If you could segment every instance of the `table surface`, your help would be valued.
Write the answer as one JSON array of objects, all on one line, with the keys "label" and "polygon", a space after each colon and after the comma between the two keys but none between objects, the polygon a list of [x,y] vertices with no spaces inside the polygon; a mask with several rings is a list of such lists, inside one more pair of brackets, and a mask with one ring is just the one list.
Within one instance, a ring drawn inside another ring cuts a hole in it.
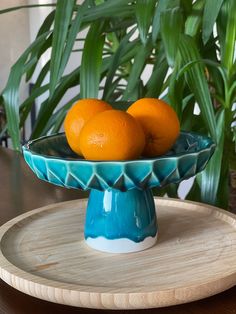
[{"label": "table surface", "polygon": [[[0,148],[0,172],[1,176],[0,185],[0,225],[18,215],[30,210],[50,204],[79,198],[87,196],[87,193],[74,190],[69,190],[53,186],[45,182],[39,180],[31,171],[24,162],[23,158],[18,154],[8,149]],[[55,313],[59,314],[66,313],[70,314],[81,313],[89,314],[90,313],[132,313],[129,311],[118,311],[86,309],[76,308],[52,303],[34,298],[18,291],[9,286],[0,279],[0,314],[50,314]],[[135,313],[180,314],[236,314],[236,287],[217,295],[198,301],[186,304],[164,308],[135,311]]]}]

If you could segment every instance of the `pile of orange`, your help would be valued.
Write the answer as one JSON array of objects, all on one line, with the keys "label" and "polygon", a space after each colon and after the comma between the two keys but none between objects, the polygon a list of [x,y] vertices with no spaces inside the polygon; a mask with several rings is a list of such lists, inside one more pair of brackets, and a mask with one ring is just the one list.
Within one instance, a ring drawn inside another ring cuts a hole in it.
[{"label": "pile of orange", "polygon": [[144,98],[138,100],[130,106],[126,112],[113,109],[109,104],[104,101],[96,99],[81,99],[68,111],[64,123],[65,132],[68,143],[72,150],[86,159],[93,160],[126,160],[137,159],[141,156],[146,157],[155,157],[166,153],[173,145],[179,135],[180,127],[178,118],[172,107],[160,99],[148,98]]}]

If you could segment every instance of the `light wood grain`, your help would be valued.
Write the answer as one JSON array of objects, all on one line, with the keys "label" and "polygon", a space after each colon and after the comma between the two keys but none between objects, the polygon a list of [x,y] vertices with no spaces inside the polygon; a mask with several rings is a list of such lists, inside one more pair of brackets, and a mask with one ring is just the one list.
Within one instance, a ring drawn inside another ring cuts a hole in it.
[{"label": "light wood grain", "polygon": [[75,306],[95,308],[126,309],[160,307],[188,302],[206,297],[223,291],[235,285],[236,281],[236,216],[222,210],[206,205],[169,199],[155,199],[159,226],[159,238],[156,246],[141,252],[126,254],[114,254],[98,252],[88,247],[83,240],[83,228],[86,200],[80,200],[61,203],[37,209],[22,215],[10,221],[0,228],[0,275],[3,280],[13,287],[30,295],[53,302]]}]

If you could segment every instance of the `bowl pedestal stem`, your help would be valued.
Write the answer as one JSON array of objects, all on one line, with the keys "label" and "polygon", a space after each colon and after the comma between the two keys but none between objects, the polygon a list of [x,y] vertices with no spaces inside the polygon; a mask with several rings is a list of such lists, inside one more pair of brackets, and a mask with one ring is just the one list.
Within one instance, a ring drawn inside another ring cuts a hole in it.
[{"label": "bowl pedestal stem", "polygon": [[151,189],[143,190],[134,189],[124,192],[112,189],[103,191],[91,190],[90,196],[88,201],[85,224],[85,239],[87,244],[91,247],[97,250],[113,253],[125,253],[139,251],[146,249],[152,246],[156,243],[157,235],[157,225],[155,207],[154,201]]}]

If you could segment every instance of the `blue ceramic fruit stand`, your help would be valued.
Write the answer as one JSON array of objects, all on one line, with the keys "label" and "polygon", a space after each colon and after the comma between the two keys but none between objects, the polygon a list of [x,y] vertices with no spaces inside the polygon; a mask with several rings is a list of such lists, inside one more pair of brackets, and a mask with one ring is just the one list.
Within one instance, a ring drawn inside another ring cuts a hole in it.
[{"label": "blue ceramic fruit stand", "polygon": [[176,183],[193,176],[204,169],[216,147],[210,138],[191,133],[182,132],[175,144],[167,154],[156,158],[131,160],[127,161],[89,161],[81,158],[73,153],[68,145],[64,134],[59,134],[43,137],[28,143],[23,147],[24,158],[35,174],[41,179],[62,187],[86,190],[91,190],[86,211],[84,234],[86,242],[90,247],[102,251],[117,253],[125,253],[143,250],[154,245],[158,235],[156,212],[152,191],[153,187],[161,188],[171,183]]}]

